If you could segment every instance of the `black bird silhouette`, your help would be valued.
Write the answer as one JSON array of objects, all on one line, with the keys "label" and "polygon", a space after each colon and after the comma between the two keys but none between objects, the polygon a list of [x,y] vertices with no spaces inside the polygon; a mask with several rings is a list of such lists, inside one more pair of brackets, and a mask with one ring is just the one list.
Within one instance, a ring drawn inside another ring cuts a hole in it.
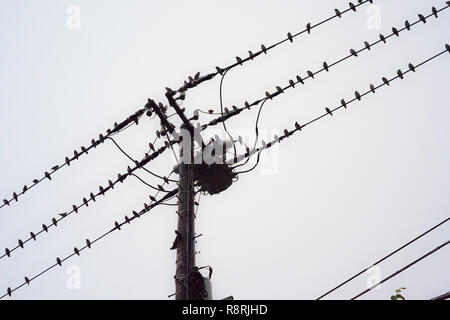
[{"label": "black bird silhouette", "polygon": [[333,116],[333,114],[331,110],[327,107],[325,109],[328,114],[332,116]]},{"label": "black bird silhouette", "polygon": [[409,63],[408,68],[409,66],[409,69],[413,72],[415,72],[415,68],[413,64]]},{"label": "black bird silhouette", "polygon": [[57,219],[56,218],[52,218],[52,222],[56,227],[57,225]]},{"label": "black bird silhouette", "polygon": [[62,265],[61,259],[57,257],[56,260],[56,261],[59,266],[63,266]]},{"label": "black bird silhouette", "polygon": [[405,78],[404,77],[402,71],[399,69],[397,72],[398,77],[401,79]]},{"label": "black bird silhouette", "polygon": [[78,213],[78,207],[75,205],[72,206],[73,212]]},{"label": "black bird silhouette", "polygon": [[93,193],[90,193],[90,198],[94,203],[96,201],[95,196]]},{"label": "black bird silhouette", "polygon": [[304,84],[304,83],[303,79],[299,76],[297,74],[296,79],[299,83]]},{"label": "black bird silhouette", "polygon": [[370,51],[371,47],[369,43],[366,41],[365,40],[364,44],[366,48],[366,49]]},{"label": "black bird silhouette", "polygon": [[66,218],[67,213],[60,213],[59,215],[64,218],[65,216]]},{"label": "black bird silhouette", "polygon": [[293,41],[293,37],[291,33],[289,31],[287,35],[287,36],[290,42],[292,43]]},{"label": "black bird silhouette", "polygon": [[18,243],[21,248],[24,248],[24,244],[22,240],[20,239],[19,238]]},{"label": "black bird silhouette", "polygon": [[10,205],[8,200],[6,199],[4,199],[3,202],[4,204],[9,206]]},{"label": "black bird silhouette", "polygon": [[323,67],[328,73],[329,69],[328,64],[325,62],[323,63]]},{"label": "black bird silhouette", "polygon": [[50,180],[51,180],[51,177],[49,173],[47,172],[45,172],[45,177]]},{"label": "black bird silhouette", "polygon": [[438,18],[438,13],[436,8],[434,7],[432,7],[432,12],[435,17]]},{"label": "black bird silhouette", "polygon": [[293,88],[295,88],[295,83],[292,79],[290,80],[289,81],[289,85]]},{"label": "black bird silhouette", "polygon": [[38,179],[34,179],[33,182],[35,184],[39,183],[39,180]]},{"label": "black bird silhouette", "polygon": [[28,286],[30,283],[30,281],[28,277],[25,277],[25,282]]},{"label": "black bird silhouette", "polygon": [[340,11],[337,9],[335,9],[336,16],[340,18],[342,17],[340,16],[342,16]]},{"label": "black bird silhouette", "polygon": [[307,73],[310,77],[314,79],[314,73],[311,71],[307,71]]},{"label": "black bird silhouette", "polygon": [[375,92],[375,88],[373,84],[370,84],[370,89],[374,94]]},{"label": "black bird silhouette", "polygon": [[345,108],[347,108],[347,105],[344,99],[341,99],[341,105]]},{"label": "black bird silhouette", "polygon": [[8,296],[11,296],[12,292],[11,287],[10,289],[8,286],[7,291]]},{"label": "black bird silhouette", "polygon": [[242,60],[238,55],[236,58],[237,63],[241,65],[242,65]]},{"label": "black bird silhouette", "polygon": [[13,195],[14,200],[17,202],[18,200],[18,196],[16,192],[14,192]]},{"label": "black bird silhouette", "polygon": [[301,125],[298,124],[298,122],[295,122],[295,125],[296,129],[301,131],[302,128]]},{"label": "black bird silhouette", "polygon": [[389,80],[387,78],[383,77],[382,80],[386,85],[390,86]]},{"label": "black bird silhouette", "polygon": [[386,45],[386,39],[384,35],[380,33],[379,38],[380,36],[380,40],[384,42]]},{"label": "black bird silhouette", "polygon": [[393,34],[395,34],[398,38],[399,34],[398,30],[394,27],[392,29]]},{"label": "black bird silhouette", "polygon": [[78,255],[79,257],[80,253],[79,250],[75,247],[74,248],[74,253]]},{"label": "black bird silhouette", "polygon": [[[135,211],[133,211],[133,216],[136,218],[140,218],[140,215]],[[148,205],[147,206],[148,208]]]},{"label": "black bird silhouette", "polygon": [[91,243],[89,239],[86,239],[86,244],[89,249],[91,248]]},{"label": "black bird silhouette", "polygon": [[422,14],[418,14],[418,16],[423,23],[426,23],[426,19],[425,18]]},{"label": "black bird silhouette", "polygon": [[127,215],[126,217],[125,215],[125,222],[129,224],[130,224],[130,220]]},{"label": "black bird silhouette", "polygon": [[306,28],[306,29],[308,33],[309,35],[311,31],[311,23],[307,23]]},{"label": "black bird silhouette", "polygon": [[355,12],[356,12],[356,8],[354,4],[351,2],[350,1],[349,5],[352,11],[353,10]]},{"label": "black bird silhouette", "polygon": [[358,56],[357,52],[353,49],[350,49],[350,52],[353,56],[358,57]]},{"label": "black bird silhouette", "polygon": [[86,198],[83,198],[83,202],[86,207],[88,207],[88,202]]},{"label": "black bird silhouette", "polygon": [[55,171],[59,169],[59,165],[57,165],[51,168],[53,172],[54,171]]},{"label": "black bird silhouette", "polygon": [[116,220],[115,224],[115,228],[119,230],[121,230],[120,225]]},{"label": "black bird silhouette", "polygon": [[5,253],[9,258],[10,256],[10,250],[7,248],[5,248]]},{"label": "black bird silhouette", "polygon": [[30,235],[33,240],[36,241],[36,235],[32,232],[30,232]]},{"label": "black bird silhouette", "polygon": [[407,19],[405,22],[405,26],[408,31],[409,31],[411,27],[409,22]]},{"label": "black bird silhouette", "polygon": [[23,193],[25,193],[28,189],[28,188],[25,184],[23,188]]},{"label": "black bird silhouette", "polygon": [[265,54],[267,54],[267,50],[265,46],[262,44],[261,45],[261,51]]},{"label": "black bird silhouette", "polygon": [[48,232],[48,227],[44,224],[43,223],[42,227],[45,232]]},{"label": "black bird silhouette", "polygon": [[360,101],[361,100],[361,96],[359,92],[357,91],[355,91],[355,97]]}]

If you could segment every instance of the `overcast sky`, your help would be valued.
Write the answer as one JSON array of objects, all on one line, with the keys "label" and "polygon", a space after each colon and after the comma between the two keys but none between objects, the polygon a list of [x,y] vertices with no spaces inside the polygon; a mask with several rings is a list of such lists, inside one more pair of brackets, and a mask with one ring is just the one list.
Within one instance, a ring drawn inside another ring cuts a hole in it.
[{"label": "overcast sky", "polygon": [[[261,166],[245,175],[222,194],[201,197],[196,230],[204,235],[197,240],[197,264],[213,266],[213,297],[219,299],[232,295],[237,299],[313,299],[450,215],[449,73],[450,55],[444,55],[425,66],[334,115],[321,120],[263,155]],[[128,1],[84,0],[62,1],[0,0],[0,118],[0,199],[7,198],[68,156],[120,120],[142,107],[149,98],[166,103],[164,87],[178,88],[188,76],[200,71],[205,74],[235,62],[235,57],[285,39],[287,32],[295,33],[334,14],[334,8],[348,9],[348,0],[303,1],[230,0],[226,1]],[[175,251],[170,251],[177,222],[175,207],[160,207],[86,250],[13,294],[14,299],[165,299],[174,292]],[[387,35],[395,25],[400,30],[405,20],[416,21],[418,13],[430,15],[432,5],[442,9],[446,1],[375,0],[376,7],[363,6],[339,19],[333,20],[251,62],[230,71],[224,80],[223,95],[225,106],[242,106],[244,101],[253,101],[298,75],[321,69],[323,61],[330,63],[347,55],[350,48],[361,49],[364,41],[375,42],[380,32]],[[392,39],[341,64],[266,104],[261,114],[260,129],[263,140],[323,113],[325,107],[338,106],[341,98],[352,99],[355,90],[366,91],[370,83],[379,84],[382,77],[394,77],[398,68],[406,69],[409,62],[416,64],[443,50],[450,30],[450,8],[433,18]],[[131,177],[95,203],[60,222],[58,226],[0,261],[0,295],[22,283],[25,275],[30,278],[83,244],[86,238],[93,239],[109,229],[133,210],[140,210],[154,191]],[[57,214],[66,211],[132,164],[109,141],[28,192],[12,206],[0,209],[0,250],[15,247],[18,238],[26,239],[31,231],[37,232]],[[450,290],[450,248],[444,248],[363,297],[365,299],[389,299],[398,287],[408,287],[404,294],[407,299],[428,299]],[[382,279],[449,239],[450,225],[445,225],[380,265]],[[156,119],[142,118],[142,122],[117,136],[117,142],[135,158],[142,158],[160,125]],[[189,92],[184,106],[190,116],[195,108],[219,110],[219,77]],[[255,128],[256,108],[228,121],[230,132],[247,136]],[[371,275],[364,274],[328,297],[347,300],[366,288]],[[167,176],[174,163],[169,151],[147,167]],[[68,286],[73,270],[80,270],[80,288]],[[162,183],[142,171],[141,177],[152,183]],[[79,28],[73,19],[80,8]],[[223,131],[212,130],[208,134],[218,134],[225,138]],[[201,114],[201,124],[212,118]]]}]

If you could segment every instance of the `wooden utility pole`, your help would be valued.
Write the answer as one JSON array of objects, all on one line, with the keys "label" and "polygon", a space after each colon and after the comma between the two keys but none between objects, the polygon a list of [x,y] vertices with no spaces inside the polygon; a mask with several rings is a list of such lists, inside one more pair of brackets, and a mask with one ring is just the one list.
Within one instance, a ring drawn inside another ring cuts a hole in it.
[{"label": "wooden utility pole", "polygon": [[194,188],[194,156],[193,152],[194,144],[194,129],[189,120],[176,102],[171,92],[167,92],[166,96],[169,102],[183,122],[181,126],[180,161],[178,168],[179,177],[178,188],[178,222],[176,243],[177,253],[175,282],[176,286],[176,300],[203,300],[205,296],[202,291],[204,287],[202,278],[195,264],[195,241]]}]

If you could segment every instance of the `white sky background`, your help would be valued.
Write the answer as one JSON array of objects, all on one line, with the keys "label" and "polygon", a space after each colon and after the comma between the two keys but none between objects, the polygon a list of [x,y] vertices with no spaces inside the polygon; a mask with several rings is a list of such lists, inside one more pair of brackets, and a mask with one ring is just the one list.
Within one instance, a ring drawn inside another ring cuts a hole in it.
[{"label": "white sky background", "polygon": [[[223,194],[201,198],[196,230],[204,235],[198,242],[198,265],[213,265],[213,294],[218,300],[232,294],[237,299],[313,299],[402,244],[449,216],[450,202],[449,101],[448,97],[450,56],[444,55],[388,87],[317,123],[283,142],[267,160],[279,169],[270,176],[258,169],[244,175]],[[164,86],[178,88],[189,74],[213,72],[216,65],[224,67],[264,44],[268,45],[304,28],[307,22],[315,23],[334,14],[334,8],[347,9],[348,1],[133,1],[45,1],[1,0],[0,5],[0,120],[0,198],[5,198],[44,173],[106,129],[144,105],[149,97],[164,102]],[[165,299],[174,291],[175,251],[170,251],[177,219],[174,207],[159,207],[144,218],[107,237],[93,247],[13,294],[15,299]],[[446,1],[379,0],[381,30],[367,28],[367,5],[339,20],[334,20],[252,62],[229,72],[224,82],[224,99],[226,107],[254,100],[305,71],[320,69],[323,61],[332,62],[363,46],[363,41],[375,42],[379,33],[389,34],[393,25],[401,29],[405,20],[415,21],[418,13],[429,14],[433,5],[441,9]],[[445,42],[449,43],[450,9],[445,10],[437,20],[432,19],[354,59],[349,60],[271,102],[266,103],[260,122],[260,130],[292,128],[295,121],[305,122],[324,112],[324,106],[337,106],[341,98],[352,99],[355,89],[364,92],[370,83],[380,83],[381,76],[393,77],[400,66],[404,71],[409,62],[418,63],[443,50]],[[19,202],[0,210],[0,248],[11,247],[59,213],[67,211],[89,193],[124,171],[130,163],[109,141],[27,193]],[[111,228],[114,222],[134,210],[140,210],[152,191],[131,177],[95,203],[62,221],[59,226],[0,262],[0,293],[23,282],[23,276],[31,277],[73,250]],[[362,298],[389,299],[398,287],[405,286],[407,299],[428,299],[450,290],[450,248],[444,248]],[[380,265],[383,278],[449,239],[449,225],[442,227]],[[160,123],[144,117],[140,124],[117,136],[117,141],[136,158],[142,158]],[[190,115],[196,107],[218,109],[219,77],[189,92],[185,105]],[[328,297],[346,300],[366,288],[367,275],[363,275]],[[230,130],[253,130],[257,108],[227,122]],[[73,4],[81,7],[81,30],[66,29],[67,7]],[[78,265],[81,271],[81,290],[67,290],[67,266]],[[148,168],[167,175],[173,163],[168,152]],[[148,181],[157,181],[141,172]]]}]

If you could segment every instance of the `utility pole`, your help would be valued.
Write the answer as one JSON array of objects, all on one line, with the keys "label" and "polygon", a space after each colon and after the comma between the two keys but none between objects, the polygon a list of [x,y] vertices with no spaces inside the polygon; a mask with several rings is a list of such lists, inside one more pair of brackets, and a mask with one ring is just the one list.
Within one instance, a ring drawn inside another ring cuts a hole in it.
[{"label": "utility pole", "polygon": [[189,120],[178,105],[171,91],[168,91],[166,95],[170,105],[176,112],[183,122],[181,126],[180,161],[178,168],[179,179],[178,186],[178,225],[176,235],[175,244],[177,252],[175,282],[176,286],[175,300],[204,300],[207,296],[204,284],[204,280],[195,264],[195,241],[194,186],[194,129]]}]

